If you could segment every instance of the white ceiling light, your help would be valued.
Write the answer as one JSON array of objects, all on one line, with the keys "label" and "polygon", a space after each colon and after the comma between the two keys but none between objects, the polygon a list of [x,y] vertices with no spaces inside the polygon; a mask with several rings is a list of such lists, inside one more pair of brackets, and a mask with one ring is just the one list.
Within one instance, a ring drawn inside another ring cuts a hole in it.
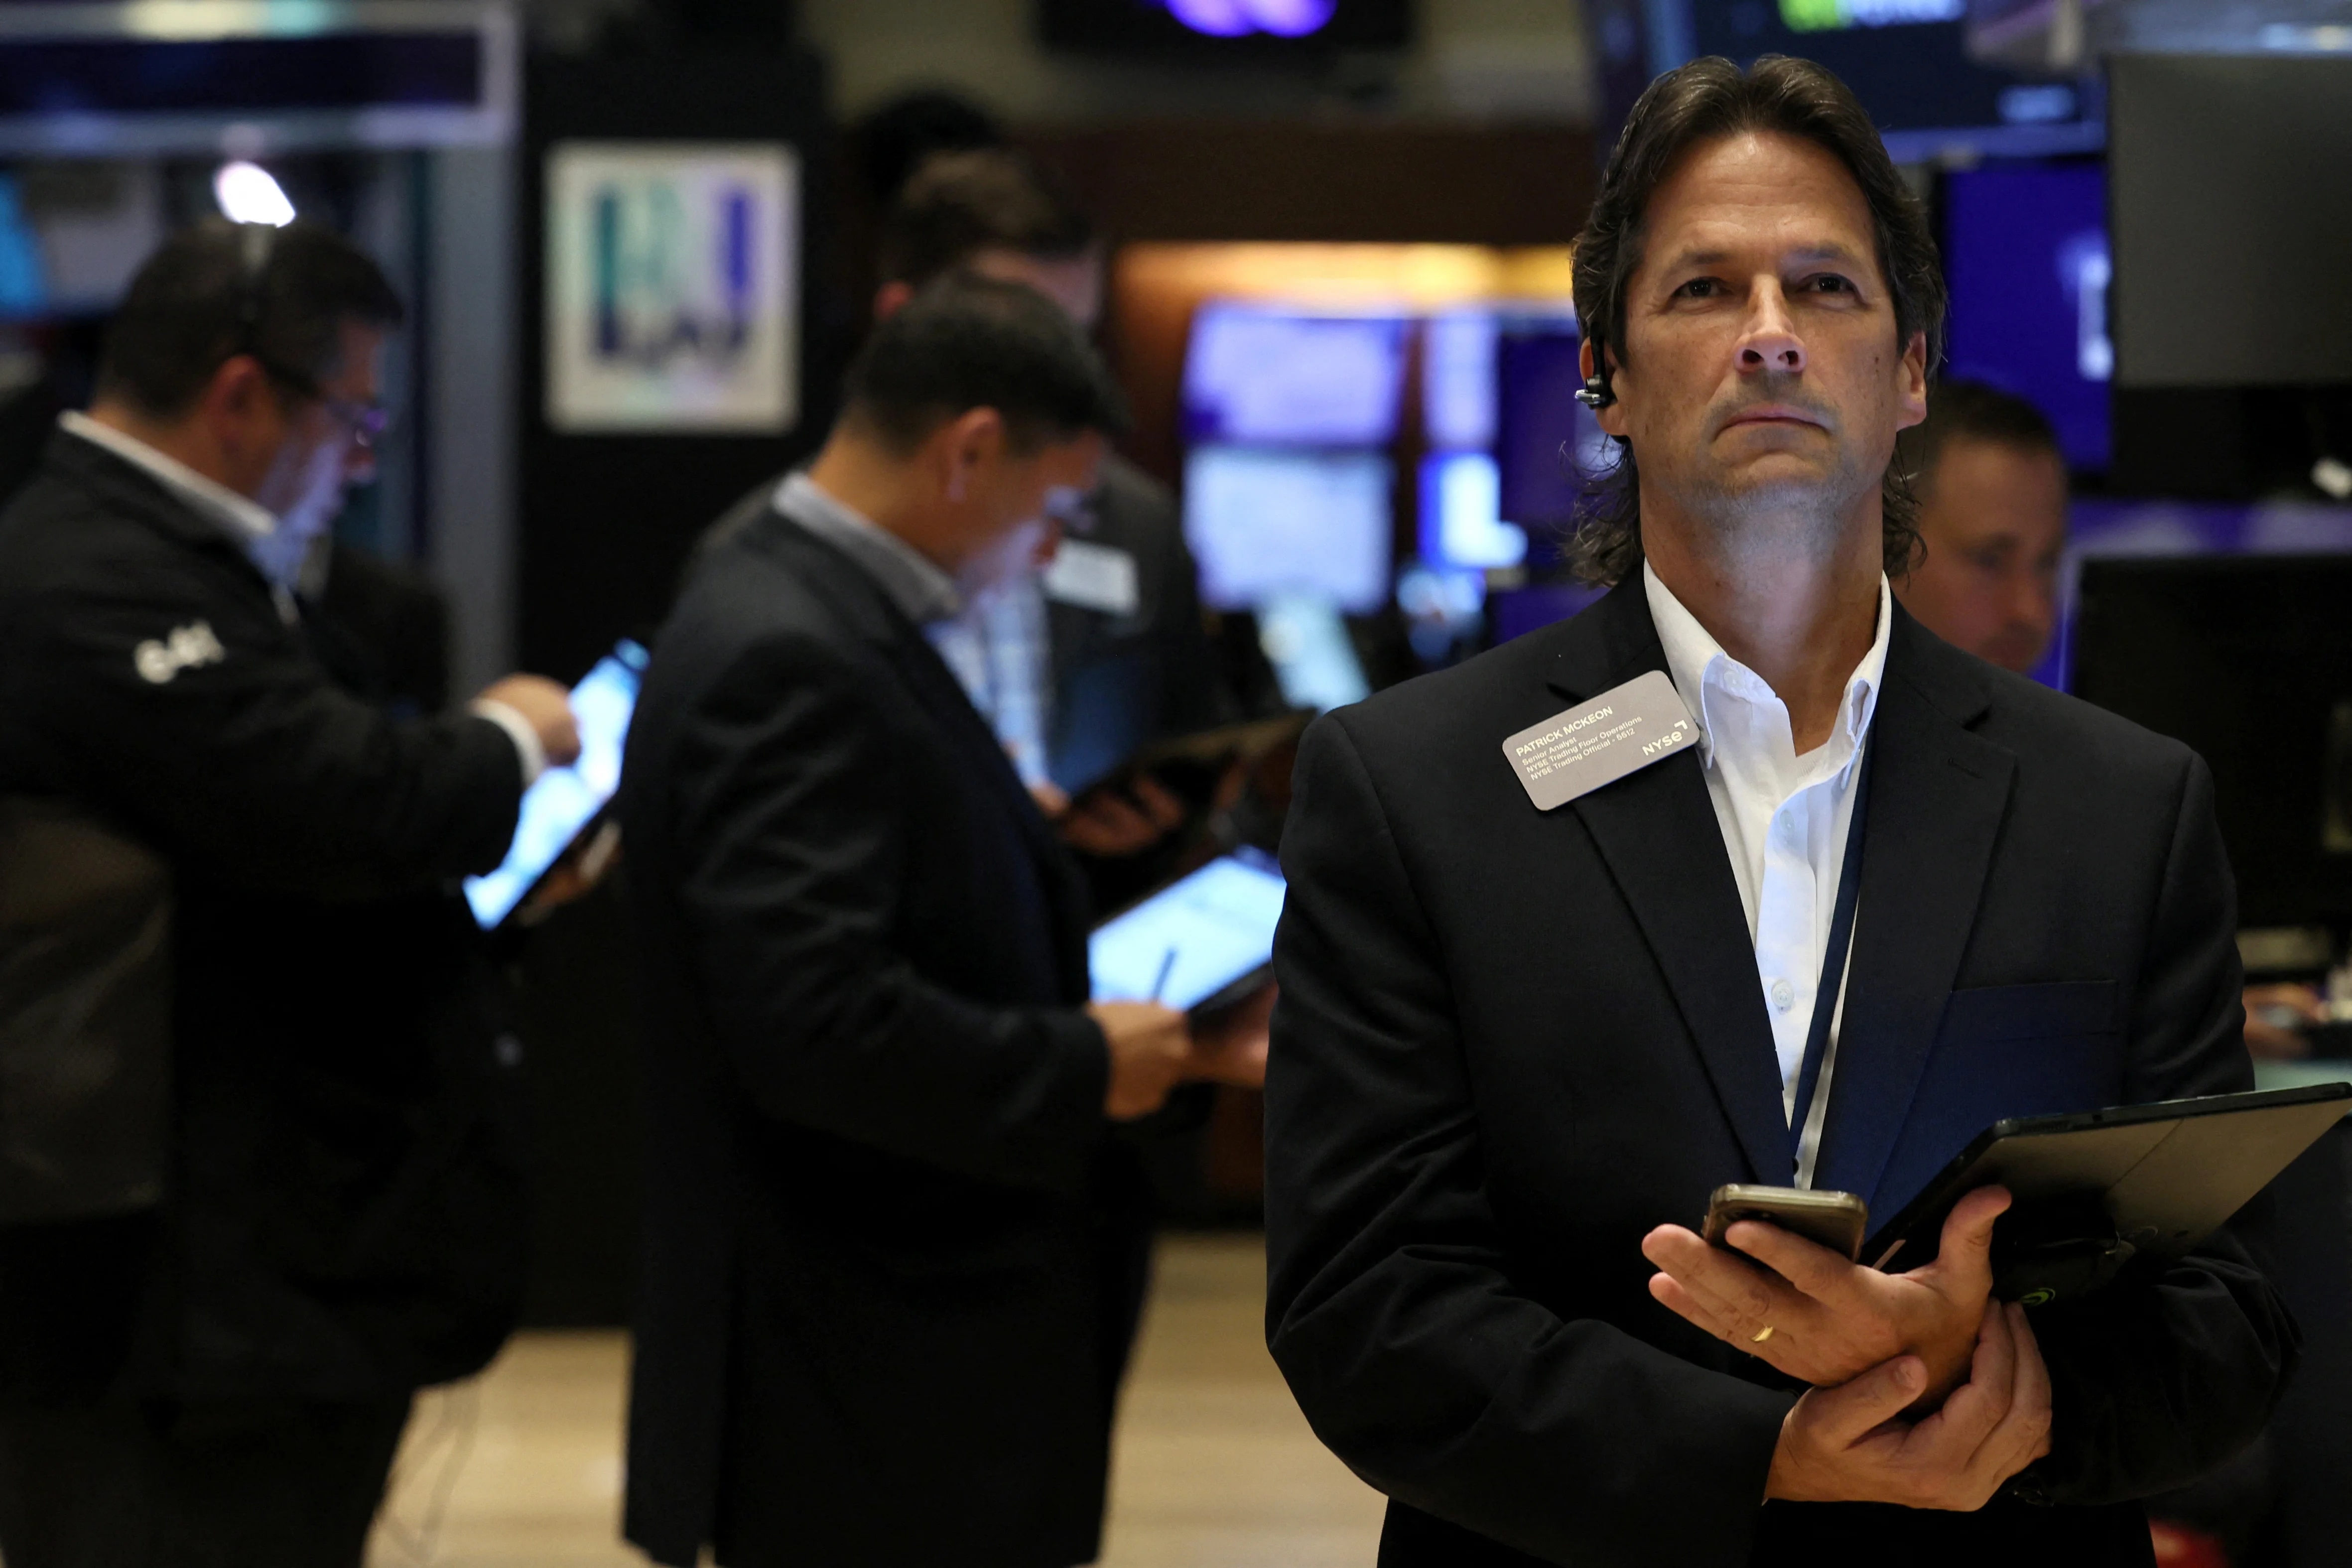
[{"label": "white ceiling light", "polygon": [[221,212],[234,222],[284,226],[296,217],[295,209],[280,185],[268,171],[249,161],[236,160],[223,163],[214,175],[214,191]]}]

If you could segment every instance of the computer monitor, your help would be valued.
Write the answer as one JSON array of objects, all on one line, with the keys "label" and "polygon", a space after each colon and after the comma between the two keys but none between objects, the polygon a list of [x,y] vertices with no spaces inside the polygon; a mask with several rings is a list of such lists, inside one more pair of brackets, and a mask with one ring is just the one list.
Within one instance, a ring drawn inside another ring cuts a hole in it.
[{"label": "computer monitor", "polygon": [[1986,163],[1946,174],[1943,186],[1944,261],[1949,297],[1947,375],[1983,380],[2028,399],[2051,418],[2068,464],[2078,470],[2105,471],[2110,458],[2108,389],[2115,356],[2107,328],[2107,297],[2111,269],[2105,224],[2105,172],[2093,160]]},{"label": "computer monitor", "polygon": [[1402,315],[1338,314],[1252,300],[1213,300],[1200,306],[1193,318],[1183,376],[1184,428],[1190,441],[1331,447],[1385,447],[1396,437],[1405,360],[1407,322]]},{"label": "computer monitor", "polygon": [[1500,508],[1500,469],[1494,457],[1485,450],[1433,453],[1423,460],[1420,483],[1419,548],[1421,559],[1430,566],[1491,571],[1518,567],[1526,560],[1529,540],[1525,529],[1503,519]]},{"label": "computer monitor", "polygon": [[1349,614],[1370,614],[1383,605],[1390,593],[1393,552],[1393,464],[1381,453],[1211,445],[1193,448],[1185,463],[1183,529],[1199,567],[1203,602],[1213,610],[1254,610],[1274,595],[1301,593],[1321,596]]},{"label": "computer monitor", "polygon": [[2065,81],[2027,78],[1970,57],[1966,39],[1967,0],[1652,0],[1653,5],[1683,9],[1689,25],[1685,36],[1695,56],[1723,55],[1748,65],[1765,54],[1791,55],[1819,62],[1839,75],[1868,110],[1897,162],[1922,162],[1959,152],[1982,156],[2032,156],[2094,151],[2102,143],[2101,103],[2095,77]]},{"label": "computer monitor", "polygon": [[2237,880],[2241,923],[2249,927],[2352,923],[2352,555],[2092,559],[2082,564],[2074,632],[2072,689],[2082,698],[2194,747],[2212,770],[2220,826]]}]

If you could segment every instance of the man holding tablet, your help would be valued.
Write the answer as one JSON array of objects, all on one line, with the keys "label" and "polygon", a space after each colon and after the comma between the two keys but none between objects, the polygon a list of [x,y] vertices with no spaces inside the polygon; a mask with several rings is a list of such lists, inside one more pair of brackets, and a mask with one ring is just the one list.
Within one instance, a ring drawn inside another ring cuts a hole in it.
[{"label": "man holding tablet", "polygon": [[1591,500],[1580,554],[1615,590],[1580,617],[1322,720],[1304,743],[1289,826],[1268,1122],[1269,1343],[1320,1436],[1391,1499],[1383,1565],[1957,1563],[2008,1568],[2149,1562],[2140,1498],[2211,1468],[2258,1433],[2294,1358],[2295,1330],[2249,1253],[2254,1210],[2184,1257],[2134,1263],[2094,1295],[2030,1310],[1991,1299],[1987,1244],[2008,1194],[1984,1188],[1953,1211],[1933,1264],[1893,1276],[1750,1220],[1713,1248],[1694,1232],[1714,1188],[1730,1183],[1842,1190],[1891,1216],[1995,1120],[2246,1089],[2231,888],[2203,765],[2185,749],[1958,653],[1924,632],[1888,595],[1916,539],[1892,451],[1929,399],[1944,295],[1927,228],[1861,107],[1820,67],[1771,57],[1747,69],[1703,59],[1657,80],[1633,111],[1576,252],[1589,397],[1623,460]]},{"label": "man holding tablet", "polygon": [[1079,331],[1040,294],[1013,284],[953,276],[931,283],[877,329],[851,370],[845,414],[814,461],[707,547],[656,647],[627,743],[621,800],[645,977],[648,1068],[647,1247],[634,1365],[625,1531],[659,1563],[693,1564],[708,1544],[730,1568],[961,1563],[976,1568],[1067,1568],[1097,1555],[1113,1402],[1132,1326],[1132,1258],[1150,1225],[1113,1123],[1148,1114],[1185,1078],[1255,1078],[1244,1035],[1196,1045],[1182,1013],[1147,999],[1088,1004],[1087,895],[1075,867],[988,727],[921,629],[1038,552],[1049,493],[1088,485],[1121,399]]}]

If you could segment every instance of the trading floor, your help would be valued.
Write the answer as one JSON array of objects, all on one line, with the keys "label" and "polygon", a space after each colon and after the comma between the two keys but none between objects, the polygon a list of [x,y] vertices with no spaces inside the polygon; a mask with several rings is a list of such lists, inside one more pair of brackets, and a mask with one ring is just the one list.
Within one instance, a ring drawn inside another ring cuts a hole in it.
[{"label": "trading floor", "polygon": [[[1122,1408],[1104,1567],[1119,1568],[1357,1568],[1375,1556],[1382,1501],[1316,1441],[1264,1349],[1262,1241],[1251,1236],[1174,1237],[1161,1243],[1155,1295]],[[424,1396],[413,1423],[370,1559],[370,1568],[638,1568],[645,1560],[616,1536],[626,1338],[614,1331],[521,1333],[481,1378]]]}]

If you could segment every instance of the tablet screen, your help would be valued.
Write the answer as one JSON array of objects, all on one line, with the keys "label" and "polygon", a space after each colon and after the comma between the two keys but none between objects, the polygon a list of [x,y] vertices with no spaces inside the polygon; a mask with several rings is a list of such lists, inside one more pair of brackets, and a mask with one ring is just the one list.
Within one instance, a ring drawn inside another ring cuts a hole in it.
[{"label": "tablet screen", "polygon": [[524,794],[512,842],[504,862],[491,873],[465,879],[465,892],[479,926],[488,931],[505,920],[612,797],[619,782],[623,747],[648,655],[641,645],[625,638],[569,694],[582,747],[580,758],[569,766],[547,768]]},{"label": "tablet screen", "polygon": [[1246,847],[1210,862],[1096,929],[1088,941],[1092,994],[1097,1001],[1157,1001],[1175,1008],[1187,1010],[1270,962],[1274,932],[1283,907],[1286,884],[1275,861],[1261,852]]}]

